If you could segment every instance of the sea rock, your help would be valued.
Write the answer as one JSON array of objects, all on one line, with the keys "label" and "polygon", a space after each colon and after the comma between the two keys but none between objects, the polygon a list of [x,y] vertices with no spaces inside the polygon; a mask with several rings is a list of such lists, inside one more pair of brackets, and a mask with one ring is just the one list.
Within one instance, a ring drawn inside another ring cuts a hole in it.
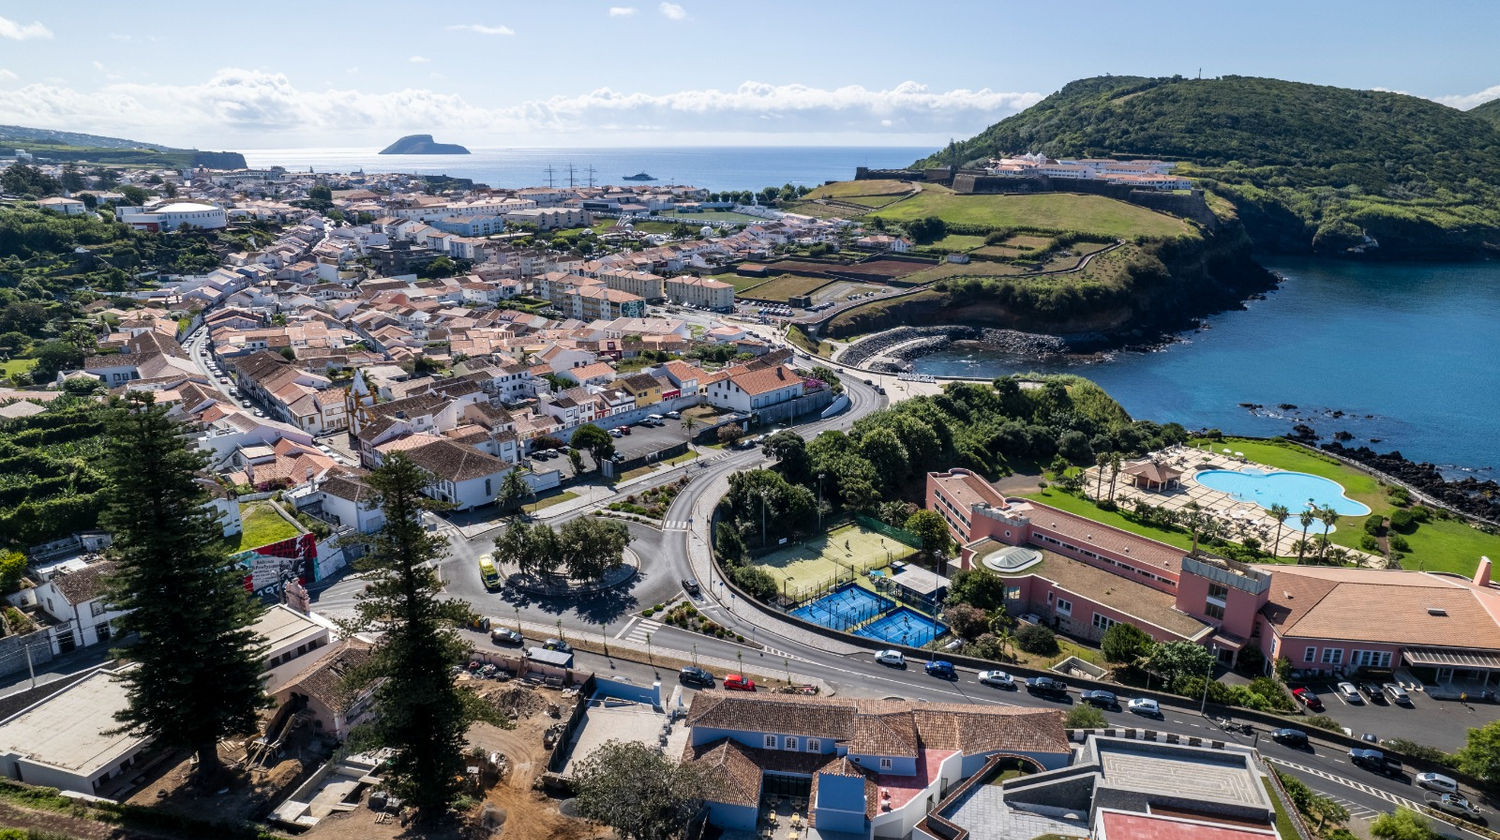
[{"label": "sea rock", "polygon": [[432,135],[428,134],[406,135],[379,152],[379,154],[408,154],[431,155],[470,154],[469,150],[459,144],[439,143],[435,142]]}]

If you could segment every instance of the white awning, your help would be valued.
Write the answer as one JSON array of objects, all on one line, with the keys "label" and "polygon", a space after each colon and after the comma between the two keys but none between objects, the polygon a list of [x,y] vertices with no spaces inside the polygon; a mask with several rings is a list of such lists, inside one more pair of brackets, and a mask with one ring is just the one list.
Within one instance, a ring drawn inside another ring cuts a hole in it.
[{"label": "white awning", "polygon": [[1500,652],[1486,650],[1443,648],[1418,648],[1406,648],[1401,655],[1405,663],[1412,666],[1444,667],[1466,669],[1500,670]]}]

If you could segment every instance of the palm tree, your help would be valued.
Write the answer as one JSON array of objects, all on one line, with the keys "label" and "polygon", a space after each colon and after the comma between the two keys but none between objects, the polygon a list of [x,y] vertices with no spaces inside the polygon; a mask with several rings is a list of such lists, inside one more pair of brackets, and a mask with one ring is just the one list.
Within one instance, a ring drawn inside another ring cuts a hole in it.
[{"label": "palm tree", "polygon": [[683,416],[681,420],[681,426],[684,431],[691,438],[693,429],[698,425],[698,421],[693,417],[689,415],[687,416]]},{"label": "palm tree", "polygon": [[1303,559],[1303,553],[1308,545],[1307,538],[1307,532],[1316,517],[1311,509],[1305,509],[1300,513],[1298,517],[1302,530],[1302,537],[1298,551],[1298,563],[1300,564]]},{"label": "palm tree", "polygon": [[1340,517],[1338,513],[1331,508],[1326,508],[1319,512],[1324,525],[1324,543],[1326,548],[1328,540],[1328,535],[1334,525]]},{"label": "palm tree", "polygon": [[1104,476],[1105,468],[1109,463],[1109,453],[1100,452],[1096,457],[1096,464],[1098,468],[1098,478],[1096,484],[1096,500],[1103,496],[1102,485]]},{"label": "palm tree", "polygon": [[1283,524],[1290,514],[1288,508],[1284,505],[1278,503],[1273,505],[1269,510],[1269,514],[1277,523],[1276,535],[1272,543],[1270,552],[1273,557],[1279,554],[1279,540]]},{"label": "palm tree", "polygon": [[1121,471],[1122,462],[1118,452],[1112,452],[1109,454],[1110,462],[1111,476],[1109,496],[1111,502],[1114,498],[1117,478]]},{"label": "palm tree", "polygon": [[1182,524],[1190,531],[1192,538],[1191,556],[1197,557],[1198,542],[1200,534],[1208,519],[1196,502],[1189,502],[1185,507],[1181,517]]},{"label": "palm tree", "polygon": [[1349,550],[1338,546],[1329,549],[1327,553],[1328,561],[1340,565],[1347,563],[1351,560],[1351,554]]}]

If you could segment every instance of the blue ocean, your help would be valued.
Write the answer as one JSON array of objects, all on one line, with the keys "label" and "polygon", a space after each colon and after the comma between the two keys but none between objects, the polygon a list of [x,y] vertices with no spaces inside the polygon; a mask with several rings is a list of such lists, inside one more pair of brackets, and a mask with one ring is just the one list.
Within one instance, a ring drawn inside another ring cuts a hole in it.
[{"label": "blue ocean", "polygon": [[702,147],[565,149],[547,148],[472,149],[470,155],[380,155],[375,148],[274,149],[243,152],[251,167],[284,166],[291,170],[325,172],[397,172],[446,175],[470,179],[497,188],[512,188],[570,183],[628,184],[624,176],[645,172],[664,184],[688,184],[712,190],[751,190],[786,184],[816,186],[830,180],[852,179],[856,167],[887,168],[904,167],[935,150],[928,147],[811,147]]}]

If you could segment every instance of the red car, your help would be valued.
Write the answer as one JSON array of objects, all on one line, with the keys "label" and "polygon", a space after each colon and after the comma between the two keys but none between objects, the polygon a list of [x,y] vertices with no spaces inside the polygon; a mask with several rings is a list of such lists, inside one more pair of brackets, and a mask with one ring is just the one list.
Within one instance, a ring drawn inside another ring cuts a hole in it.
[{"label": "red car", "polygon": [[756,686],[755,682],[739,674],[729,674],[724,677],[721,684],[723,689],[732,690],[748,691],[752,692],[756,691]]},{"label": "red car", "polygon": [[1303,687],[1294,689],[1292,693],[1295,699],[1312,711],[1317,712],[1324,712],[1324,706],[1317,694],[1308,688]]}]

